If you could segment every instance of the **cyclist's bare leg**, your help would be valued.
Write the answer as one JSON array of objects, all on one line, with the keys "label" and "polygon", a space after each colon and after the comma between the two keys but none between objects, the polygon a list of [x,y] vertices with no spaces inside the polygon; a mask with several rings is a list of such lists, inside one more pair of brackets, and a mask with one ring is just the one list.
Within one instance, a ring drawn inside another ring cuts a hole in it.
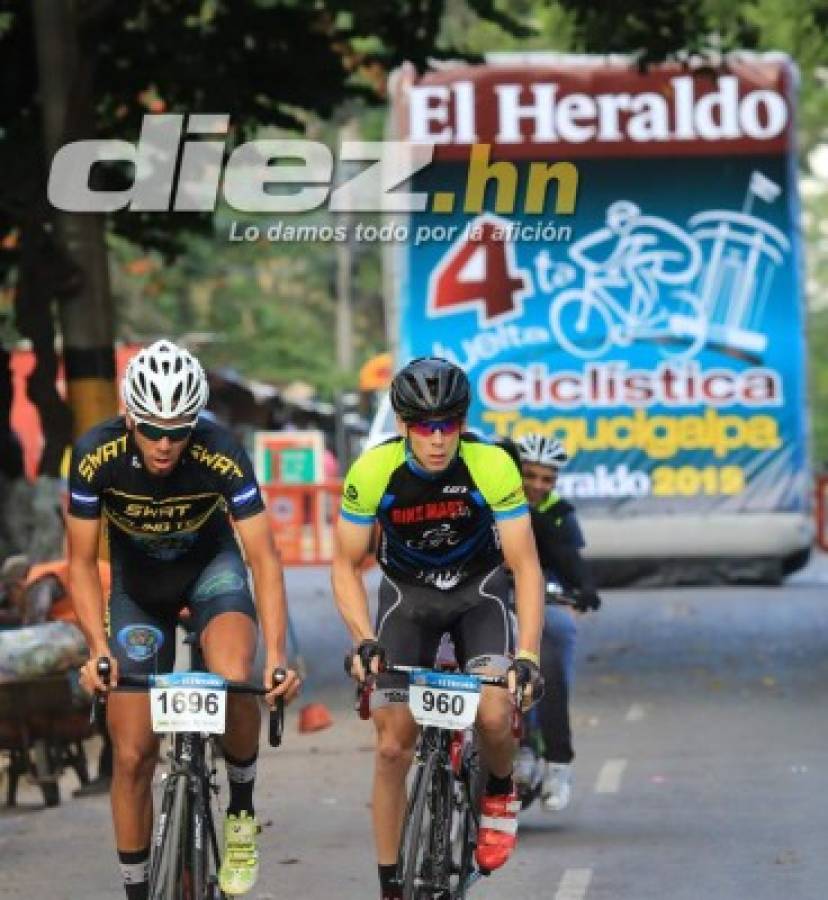
[{"label": "cyclist's bare leg", "polygon": [[392,703],[385,707],[375,710],[372,716],[377,733],[377,739],[372,804],[372,811],[378,863],[382,865],[396,865],[406,805],[406,777],[412,762],[417,736],[417,726],[406,704]]},{"label": "cyclist's bare leg", "polygon": [[512,701],[508,692],[500,688],[484,685],[482,689],[481,699],[477,717],[477,728],[482,754],[489,771],[498,778],[506,778],[512,771],[517,742],[512,732]]},{"label": "cyclist's bare leg", "polygon": [[[225,612],[210,620],[201,635],[201,645],[207,668],[212,672],[230,680],[259,682],[260,674],[252,672],[256,646],[256,628],[249,616],[238,612]],[[249,695],[229,695],[226,726],[222,742],[223,750],[235,759],[247,759],[255,755],[258,748],[260,725],[260,710],[257,698]]]},{"label": "cyclist's bare leg", "polygon": [[116,843],[119,851],[137,851],[148,847],[151,839],[152,821],[152,780],[158,758],[159,740],[152,732],[149,699],[146,693],[113,692],[108,699],[108,725],[113,747],[113,770],[111,788],[111,801]]}]

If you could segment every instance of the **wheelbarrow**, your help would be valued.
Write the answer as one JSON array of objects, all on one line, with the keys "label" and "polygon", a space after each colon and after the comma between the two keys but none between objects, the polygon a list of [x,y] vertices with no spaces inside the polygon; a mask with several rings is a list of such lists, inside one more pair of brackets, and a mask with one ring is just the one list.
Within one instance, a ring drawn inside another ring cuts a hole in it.
[{"label": "wheelbarrow", "polygon": [[9,755],[6,801],[8,806],[15,806],[20,777],[25,777],[39,785],[46,807],[54,807],[60,804],[59,777],[67,767],[73,768],[82,785],[90,781],[83,741],[95,733],[89,714],[89,701],[79,689],[77,672],[73,670],[63,673],[22,679],[0,684],[0,753],[6,751]]}]

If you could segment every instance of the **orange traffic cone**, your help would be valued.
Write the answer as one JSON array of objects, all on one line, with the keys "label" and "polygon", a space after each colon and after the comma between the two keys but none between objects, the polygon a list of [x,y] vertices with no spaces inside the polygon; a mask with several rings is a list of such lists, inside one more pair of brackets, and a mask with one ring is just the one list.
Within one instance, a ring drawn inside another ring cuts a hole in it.
[{"label": "orange traffic cone", "polygon": [[[308,734],[323,730],[333,725],[333,719],[328,709],[322,702],[312,701],[301,707],[299,711],[298,730],[300,734]],[[312,692],[312,686],[305,661],[300,651],[298,637],[291,619],[288,614],[288,640],[293,646],[295,657],[295,667],[303,681],[303,692],[310,699]]]},{"label": "orange traffic cone", "polygon": [[299,711],[298,731],[303,734],[311,733],[323,730],[329,727],[333,724],[333,719],[327,707],[323,703],[315,702],[304,705]]}]

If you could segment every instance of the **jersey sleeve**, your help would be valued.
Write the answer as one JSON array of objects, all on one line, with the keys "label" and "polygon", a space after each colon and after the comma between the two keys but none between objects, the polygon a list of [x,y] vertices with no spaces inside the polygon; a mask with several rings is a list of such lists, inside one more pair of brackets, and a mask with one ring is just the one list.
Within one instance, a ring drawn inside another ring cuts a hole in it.
[{"label": "jersey sleeve", "polygon": [[524,493],[521,475],[508,453],[499,446],[488,444],[475,444],[470,448],[472,452],[466,458],[466,462],[481,493],[498,521],[528,514],[528,507]]},{"label": "jersey sleeve", "polygon": [[379,505],[388,482],[396,464],[399,449],[396,442],[390,442],[370,449],[359,456],[349,469],[344,481],[341,504],[341,514],[344,519],[355,524],[370,525],[374,523]]},{"label": "jersey sleeve", "polygon": [[573,511],[568,511],[563,517],[560,526],[562,541],[578,549],[583,549],[586,543],[577,518]]},{"label": "jersey sleeve", "polygon": [[233,520],[244,520],[265,510],[260,488],[249,457],[243,447],[234,440],[228,440],[225,448],[227,456],[234,463],[224,471],[219,471],[220,490],[224,497]]},{"label": "jersey sleeve", "polygon": [[102,471],[100,466],[95,464],[95,442],[84,435],[73,447],[70,462],[68,480],[68,513],[75,517],[89,520],[100,518],[102,507]]}]

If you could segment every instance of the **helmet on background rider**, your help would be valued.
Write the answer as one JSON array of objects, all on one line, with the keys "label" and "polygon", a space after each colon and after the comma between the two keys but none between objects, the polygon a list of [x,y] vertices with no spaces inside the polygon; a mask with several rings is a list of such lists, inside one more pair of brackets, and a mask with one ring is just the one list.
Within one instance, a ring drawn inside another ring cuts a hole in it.
[{"label": "helmet on background rider", "polygon": [[462,369],[447,360],[437,357],[420,357],[411,361],[395,375],[390,388],[391,405],[399,417],[406,422],[435,417],[465,417],[471,401],[471,393],[469,381]]},{"label": "helmet on background rider", "polygon": [[195,357],[186,350],[166,340],[159,340],[141,351],[129,362],[121,383],[121,392],[124,405],[128,413],[139,418],[148,417],[163,419],[196,418],[206,404],[209,396],[207,379],[202,367]]},{"label": "helmet on background rider", "polygon": [[568,454],[560,441],[556,439],[537,434],[530,433],[524,435],[517,440],[520,457],[523,462],[547,466],[557,470],[566,466],[569,460]]}]

